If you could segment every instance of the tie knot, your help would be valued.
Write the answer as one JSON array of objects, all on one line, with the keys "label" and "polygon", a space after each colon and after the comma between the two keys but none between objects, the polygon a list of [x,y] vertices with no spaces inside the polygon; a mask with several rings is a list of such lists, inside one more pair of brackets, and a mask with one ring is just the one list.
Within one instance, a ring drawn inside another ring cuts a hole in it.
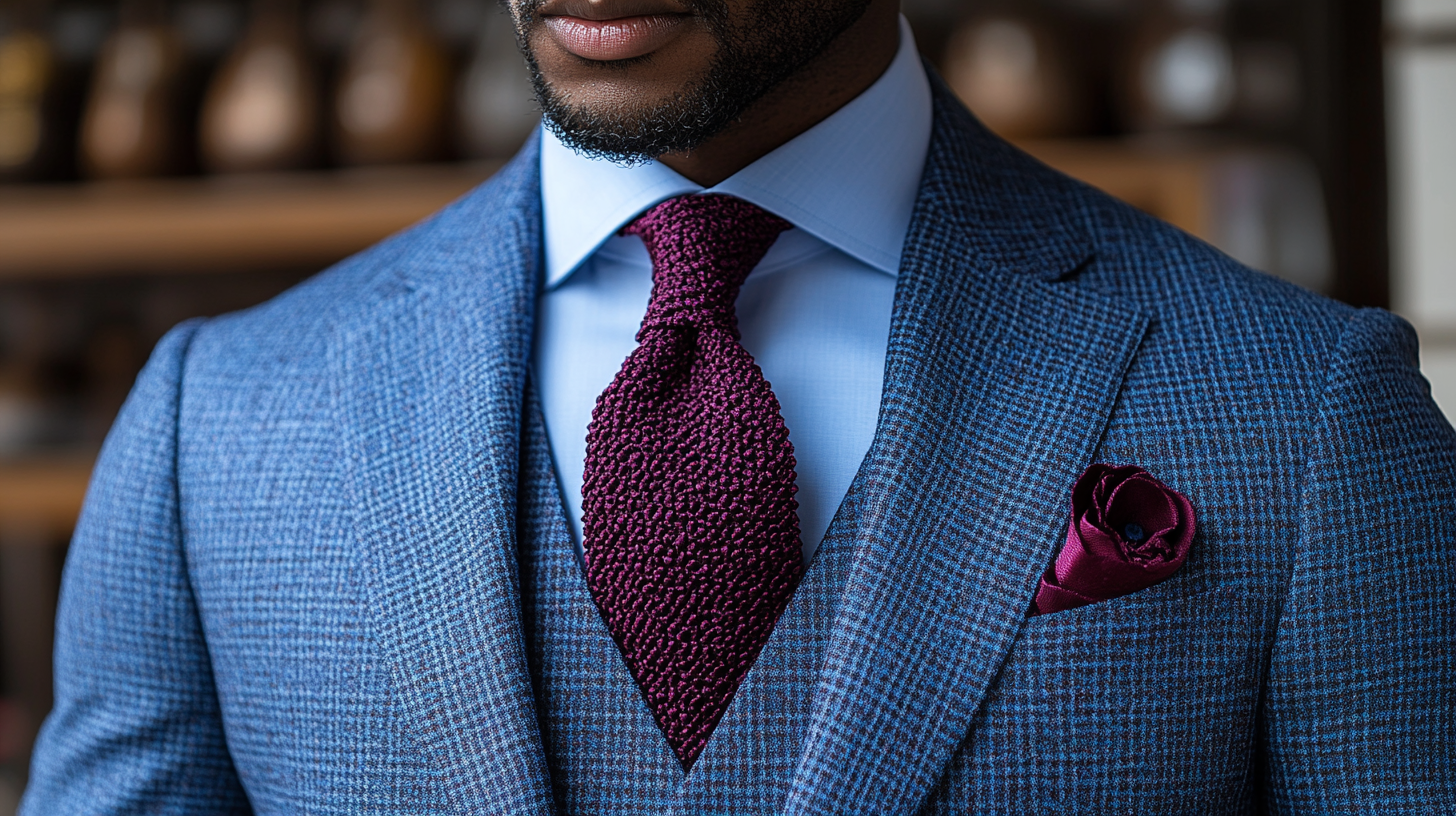
[{"label": "tie knot", "polygon": [[622,230],[623,234],[635,234],[642,238],[653,264],[653,293],[643,325],[644,330],[652,326],[689,323],[703,324],[716,323],[736,328],[735,304],[740,287],[781,233],[793,225],[753,204],[731,196],[715,194],[676,197],[654,206]]}]

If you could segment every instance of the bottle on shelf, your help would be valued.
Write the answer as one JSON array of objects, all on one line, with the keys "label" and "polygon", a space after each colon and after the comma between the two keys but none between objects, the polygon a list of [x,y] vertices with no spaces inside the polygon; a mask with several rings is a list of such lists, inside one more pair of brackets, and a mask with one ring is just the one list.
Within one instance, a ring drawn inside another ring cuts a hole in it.
[{"label": "bottle on shelf", "polygon": [[460,78],[456,93],[456,132],[461,154],[472,158],[490,158],[508,156],[516,150],[540,123],[540,113],[536,104],[527,68],[516,44],[514,29],[509,16],[501,9],[494,9],[481,26],[473,56]]},{"label": "bottle on shelf", "polygon": [[1060,48],[1055,31],[1044,21],[1009,7],[970,18],[957,27],[949,39],[944,60],[947,81],[960,98],[991,129],[1006,138],[1025,139],[1072,135],[1082,129],[1086,116],[1085,97],[1066,58],[1067,49]]},{"label": "bottle on shelf", "polygon": [[96,8],[64,8],[59,15],[47,0],[15,0],[7,6],[0,4],[0,18],[8,18],[8,27],[0,20],[0,181],[51,181],[73,178],[76,173],[76,135],[87,82],[99,43]]},{"label": "bottle on shelf", "polygon": [[236,46],[244,31],[246,20],[246,4],[241,0],[174,0],[172,18],[183,49],[185,67],[179,90],[179,107],[182,130],[180,140],[188,155],[185,169],[190,172],[201,169],[202,160],[200,153],[202,109],[212,82],[224,61]]},{"label": "bottle on shelf", "polygon": [[42,337],[46,332],[45,315],[35,302],[35,298],[22,295],[0,299],[0,463],[8,458],[27,453],[34,446],[42,432],[46,407],[38,386],[36,372],[43,347]]},{"label": "bottle on shelf", "polygon": [[90,175],[100,178],[131,178],[160,175],[176,171],[182,164],[185,147],[179,133],[178,88],[183,59],[177,36],[166,23],[164,0],[128,0],[122,7],[120,27],[107,39],[97,62],[81,127],[80,148],[82,165]]},{"label": "bottle on shelf", "polygon": [[93,0],[80,0],[80,2],[52,2],[47,4],[47,29],[56,57],[55,105],[50,112],[53,124],[48,130],[48,139],[54,160],[44,177],[48,180],[73,180],[81,176],[80,155],[80,133],[90,85],[101,49],[117,19],[114,4]]},{"label": "bottle on shelf", "polygon": [[477,43],[483,26],[487,25],[489,18],[506,14],[502,4],[477,0],[427,0],[422,4],[423,14],[436,38],[455,62],[462,62],[469,57]]},{"label": "bottle on shelf", "polygon": [[328,64],[342,61],[358,29],[364,14],[363,0],[317,0],[309,5],[306,24],[310,46],[315,55]]},{"label": "bottle on shelf", "polygon": [[319,139],[318,94],[309,55],[305,48],[297,0],[257,0],[250,28],[220,68],[209,89],[203,105],[200,129],[202,164],[213,172],[248,172],[289,170],[306,166],[316,159]]},{"label": "bottle on shelf", "polygon": [[314,58],[318,74],[317,87],[320,95],[318,106],[323,155],[331,163],[336,161],[333,139],[335,96],[349,51],[366,11],[366,0],[316,0],[308,4],[305,24],[310,52]]},{"label": "bottle on shelf", "polygon": [[1226,123],[1235,102],[1235,55],[1224,29],[1224,17],[1228,0],[1160,0],[1148,14],[1135,36],[1123,70],[1121,96],[1126,129],[1147,132],[1209,127]]},{"label": "bottle on shelf", "polygon": [[12,4],[8,30],[0,30],[0,179],[26,179],[44,175],[51,157],[48,150],[51,100],[53,96],[57,66],[53,47],[41,29],[39,3],[22,1]]},{"label": "bottle on shelf", "polygon": [[410,0],[375,0],[350,46],[336,89],[334,131],[338,158],[344,164],[384,164],[431,160],[442,156],[451,76],[448,56]]},{"label": "bottle on shelf", "polygon": [[1287,128],[1297,122],[1303,101],[1302,68],[1297,50],[1290,44],[1277,40],[1262,40],[1235,44],[1236,88],[1235,110],[1240,121],[1252,127],[1267,130]]},{"label": "bottle on shelf", "polygon": [[244,5],[240,0],[177,0],[173,15],[177,31],[190,58],[203,64],[205,70],[209,67],[216,67],[235,45],[242,33],[245,20]]},{"label": "bottle on shelf", "polygon": [[72,379],[64,360],[65,336],[75,324],[76,311],[43,294],[15,290],[0,300],[0,460],[26,457],[42,451],[68,447],[78,441],[78,416],[68,392]]},{"label": "bottle on shelf", "polygon": [[0,360],[0,461],[30,452],[43,438],[48,407],[35,384],[33,371],[21,361]]}]

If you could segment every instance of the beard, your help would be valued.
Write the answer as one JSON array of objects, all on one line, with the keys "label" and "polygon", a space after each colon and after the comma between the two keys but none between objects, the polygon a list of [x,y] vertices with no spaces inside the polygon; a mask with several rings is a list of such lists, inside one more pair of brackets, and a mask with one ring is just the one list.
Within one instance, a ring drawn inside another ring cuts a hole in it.
[{"label": "beard", "polygon": [[[834,39],[861,17],[871,0],[756,0],[740,22],[730,20],[725,0],[685,0],[688,6],[705,24],[718,48],[704,76],[688,83],[670,97],[642,107],[577,105],[553,87],[541,70],[529,44],[531,34],[543,24],[536,11],[546,0],[523,0],[512,11],[519,46],[527,62],[535,95],[547,127],[565,144],[580,154],[628,165],[646,164],[664,154],[689,152],[723,131],[773,88],[820,54]],[[600,63],[604,71],[621,70],[653,57],[649,55],[617,64]]]}]

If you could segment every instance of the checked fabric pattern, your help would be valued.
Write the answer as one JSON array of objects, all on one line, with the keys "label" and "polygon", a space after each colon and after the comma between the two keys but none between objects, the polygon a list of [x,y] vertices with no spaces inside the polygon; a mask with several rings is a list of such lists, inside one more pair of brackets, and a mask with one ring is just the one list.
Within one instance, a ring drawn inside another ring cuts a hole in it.
[{"label": "checked fabric pattern", "polygon": [[583,492],[584,557],[589,588],[665,736],[685,766],[692,765],[769,635],[803,573],[796,499],[793,448],[771,387],[739,340],[735,304],[740,286],[789,223],[737,198],[712,195],[678,197],[653,207],[623,231],[641,236],[654,264],[654,289],[635,349],[598,401],[588,433]]},{"label": "checked fabric pattern", "polygon": [[[606,632],[584,649],[549,632],[583,630],[596,612],[579,577],[543,446],[523,469],[521,435],[542,253],[538,140],[476,192],[427,221],[250,311],[185,323],[160,342],[103,449],[68,556],[56,635],[56,704],[39,739],[20,814],[374,816],[639,814],[699,816],[858,814],[1448,814],[1456,805],[1456,432],[1431,399],[1410,325],[1380,310],[1358,310],[1244,269],[1197,240],[1049,170],[984,130],[935,79],[936,125],[898,281],[877,437],[835,525],[702,753],[674,789],[671,749],[631,755],[657,727],[645,710],[623,730],[624,665]],[[1025,617],[1039,579],[1065,539],[1069,488],[1094,462],[1139,464],[1196,504],[1199,530],[1184,568],[1148,591],[1054,614]],[[556,581],[536,580],[530,553],[557,546]],[[540,612],[574,617],[562,631],[533,624]]]}]

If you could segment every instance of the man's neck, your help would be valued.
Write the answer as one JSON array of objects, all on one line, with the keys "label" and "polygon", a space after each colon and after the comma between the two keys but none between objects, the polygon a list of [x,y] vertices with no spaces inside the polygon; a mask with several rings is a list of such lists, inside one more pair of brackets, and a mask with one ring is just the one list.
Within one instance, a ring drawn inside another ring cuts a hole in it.
[{"label": "man's neck", "polygon": [[708,188],[715,185],[819,123],[872,85],[890,64],[899,46],[898,0],[873,0],[863,15],[811,61],[766,94],[728,128],[691,152],[661,155],[660,161],[693,182]]}]

